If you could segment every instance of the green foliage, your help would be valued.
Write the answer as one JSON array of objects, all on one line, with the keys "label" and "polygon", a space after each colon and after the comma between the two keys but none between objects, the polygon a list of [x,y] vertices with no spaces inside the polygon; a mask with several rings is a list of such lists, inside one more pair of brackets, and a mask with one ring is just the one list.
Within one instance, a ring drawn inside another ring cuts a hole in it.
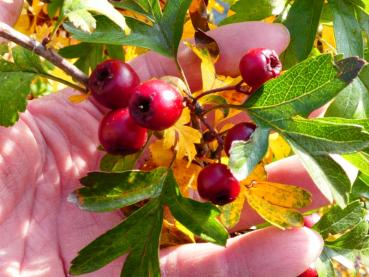
[{"label": "green foliage", "polygon": [[237,141],[233,142],[230,150],[230,154],[229,167],[231,168],[232,172],[238,180],[242,180],[249,176],[255,167],[264,156],[268,148],[269,128],[258,127],[252,135],[250,140],[246,141]]},{"label": "green foliage", "polygon": [[101,171],[110,172],[120,172],[129,170],[133,169],[138,157],[139,157],[139,152],[134,154],[124,156],[107,154],[101,159],[100,164],[100,169]]},{"label": "green foliage", "polygon": [[176,57],[180,40],[183,30],[184,19],[187,9],[192,1],[188,0],[174,0],[168,1],[164,9],[160,9],[159,1],[155,0],[151,1],[142,1],[130,2],[126,7],[134,11],[138,10],[152,23],[150,25],[138,20],[131,18],[127,19],[127,23],[131,29],[132,33],[130,35],[126,35],[115,25],[104,17],[96,17],[96,31],[90,34],[79,30],[71,25],[65,24],[65,28],[77,39],[85,42],[96,43],[117,44],[119,45],[124,44],[137,46],[151,49],[169,57]]},{"label": "green foliage", "polygon": [[91,211],[107,211],[124,207],[151,197],[148,203],[128,217],[120,224],[101,236],[81,250],[76,258],[72,261],[71,274],[77,275],[95,271],[128,252],[127,258],[122,271],[122,276],[160,276],[158,256],[159,241],[163,217],[163,208],[168,206],[173,216],[189,230],[204,239],[221,245],[225,245],[228,235],[227,231],[219,222],[217,218],[221,212],[210,203],[202,203],[183,197],[180,192],[172,171],[169,169],[159,168],[150,172],[134,171],[127,171],[119,173],[109,173],[95,172],[82,179],[81,183],[85,186],[72,194],[70,198],[72,202],[78,201],[79,206]]},{"label": "green foliage", "polygon": [[287,18],[283,23],[289,30],[291,37],[291,41],[286,51],[281,55],[284,68],[288,68],[307,58],[312,49],[319,23],[319,22],[324,0],[295,0],[289,11]]},{"label": "green foliage", "polygon": [[41,59],[35,54],[18,46],[11,50],[12,51],[14,62],[12,63],[5,60],[0,57],[0,125],[5,126],[12,126],[19,118],[18,112],[23,112],[26,108],[26,99],[30,91],[31,80],[38,76],[47,76],[47,71],[50,67],[50,64],[41,61]]},{"label": "green foliage", "polygon": [[284,5],[285,1],[277,0],[264,0],[256,2],[252,0],[241,0],[236,2],[236,3],[229,8],[237,14],[235,14],[226,18],[219,23],[222,25],[239,22],[248,21],[254,21],[261,20],[273,14],[273,10]]}]

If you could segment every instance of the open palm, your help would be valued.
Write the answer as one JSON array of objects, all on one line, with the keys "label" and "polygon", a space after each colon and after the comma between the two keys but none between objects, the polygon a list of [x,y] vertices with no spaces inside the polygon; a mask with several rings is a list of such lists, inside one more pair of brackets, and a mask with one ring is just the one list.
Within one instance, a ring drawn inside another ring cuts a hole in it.
[{"label": "open palm", "polygon": [[[70,263],[80,249],[97,237],[120,222],[123,216],[119,213],[94,213],[84,212],[67,201],[68,194],[80,185],[78,179],[89,171],[97,169],[101,153],[97,149],[97,126],[104,112],[90,101],[86,101],[80,104],[72,104],[66,98],[75,92],[68,89],[30,102],[26,111],[16,125],[10,128],[0,128],[0,276],[67,276]],[[283,232],[271,227],[230,239],[226,248],[210,244],[190,244],[163,250],[161,254],[162,276],[295,276],[302,272],[317,258],[322,248],[322,239],[311,230],[304,228],[295,229]],[[287,31],[280,25],[251,22],[227,26],[212,32],[212,36],[218,41],[222,55],[216,67],[220,74],[238,75],[238,58],[248,49],[254,47],[265,47],[274,49],[280,53],[286,48],[289,38]],[[296,158],[289,158],[273,164],[267,168],[270,180],[300,185],[313,192],[313,204],[309,208],[316,207],[326,202]],[[176,75],[175,65],[168,59],[153,53],[148,53],[131,62],[142,80],[165,75]],[[196,89],[201,84],[197,58],[192,55],[189,50],[183,48],[179,55],[192,87]],[[23,1],[0,0],[0,21],[13,23]],[[123,259],[119,259],[108,266],[87,276],[119,276],[122,267]],[[245,207],[245,211],[237,228],[242,229],[262,221],[249,207]]]}]

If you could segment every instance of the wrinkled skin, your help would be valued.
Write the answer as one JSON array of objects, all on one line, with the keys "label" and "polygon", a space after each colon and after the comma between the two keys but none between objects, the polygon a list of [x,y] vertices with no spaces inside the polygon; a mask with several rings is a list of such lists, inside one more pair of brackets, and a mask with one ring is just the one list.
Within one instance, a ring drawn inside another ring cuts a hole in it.
[{"label": "wrinkled skin", "polygon": [[[121,221],[123,216],[118,213],[109,213],[97,214],[85,212],[67,202],[67,195],[79,186],[78,179],[89,171],[97,169],[101,154],[97,150],[97,131],[98,123],[102,116],[102,110],[89,101],[79,104],[72,104],[67,101],[67,96],[76,92],[65,90],[50,96],[30,102],[26,111],[22,114],[19,122],[12,128],[0,128],[0,276],[65,276],[72,260],[80,249],[95,238]],[[319,235],[306,228],[299,228],[284,232],[272,227],[230,239],[226,248],[210,244],[191,244],[163,250],[161,254],[161,266],[163,276],[244,276],[296,276],[304,271],[320,254],[322,247],[322,240]],[[222,74],[238,75],[238,58],[250,47],[265,47],[274,49],[279,53],[285,49],[289,40],[288,32],[280,25],[250,22],[223,27],[211,33],[219,43],[222,55],[217,65],[218,72]],[[272,164],[267,168],[270,180],[299,185],[308,189],[313,193],[313,203],[309,208],[318,207],[326,202],[298,161],[293,157]],[[149,52],[131,63],[143,80],[176,73],[175,65],[168,59]],[[200,86],[199,61],[183,46],[180,51],[180,56],[189,78],[191,86],[196,89]],[[19,0],[0,0],[0,20],[13,24],[23,2]],[[84,276],[119,276],[123,260],[122,257],[99,271]],[[242,219],[236,229],[242,229],[262,221],[249,207],[245,207]]]}]

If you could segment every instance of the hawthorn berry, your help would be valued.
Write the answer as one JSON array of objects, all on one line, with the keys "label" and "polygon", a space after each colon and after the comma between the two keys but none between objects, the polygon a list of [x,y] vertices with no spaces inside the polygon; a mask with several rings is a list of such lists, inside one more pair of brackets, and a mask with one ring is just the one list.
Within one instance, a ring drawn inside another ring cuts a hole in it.
[{"label": "hawthorn berry", "polygon": [[200,196],[204,199],[210,200],[213,204],[223,205],[231,202],[235,200],[240,192],[240,185],[237,179],[233,175],[226,165],[220,163],[216,163],[208,166],[201,170],[198,176],[197,183],[197,188]]},{"label": "hawthorn berry", "polygon": [[129,109],[131,117],[141,126],[152,130],[163,130],[172,126],[179,118],[183,109],[183,97],[175,88],[164,81],[154,79],[145,82],[136,87],[129,104]]},{"label": "hawthorn berry", "polygon": [[300,277],[318,277],[318,274],[315,268],[309,267],[308,269],[299,275],[297,276]]},{"label": "hawthorn berry", "polygon": [[92,73],[88,82],[88,86],[94,98],[101,104],[106,107],[111,109],[124,108],[128,106],[130,97],[140,82],[138,75],[130,65],[119,60],[111,59],[99,64]]},{"label": "hawthorn berry", "polygon": [[267,81],[280,75],[282,69],[282,65],[280,61],[277,53],[273,50],[268,49],[264,48],[254,48],[250,50],[241,58],[239,66],[240,72],[244,81],[250,86],[251,86],[253,91],[254,91]]},{"label": "hawthorn berry", "polygon": [[135,123],[130,116],[127,108],[123,108],[114,110],[105,115],[101,122],[100,122],[98,134],[100,143],[108,153],[125,155],[134,153],[140,150],[145,144],[147,140],[147,129],[140,126]]},{"label": "hawthorn berry", "polygon": [[230,153],[230,149],[233,141],[240,140],[246,141],[249,140],[256,128],[255,124],[251,122],[243,122],[238,124],[237,124],[227,131],[227,133],[224,142],[224,150],[229,157]]}]

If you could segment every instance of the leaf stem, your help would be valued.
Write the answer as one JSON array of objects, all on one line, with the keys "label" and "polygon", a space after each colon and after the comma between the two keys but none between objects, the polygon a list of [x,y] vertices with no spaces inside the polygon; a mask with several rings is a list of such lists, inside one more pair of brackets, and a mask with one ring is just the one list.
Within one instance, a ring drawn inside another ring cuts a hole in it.
[{"label": "leaf stem", "polygon": [[185,74],[182,67],[181,66],[178,60],[178,58],[175,58],[175,62],[177,67],[180,72],[182,78],[185,83],[186,86],[188,90],[189,91],[185,91],[185,92],[190,99],[194,99],[193,98],[190,87]]},{"label": "leaf stem", "polygon": [[66,85],[70,87],[83,93],[86,93],[86,89],[76,84],[70,82],[61,78],[52,75],[46,74],[40,74],[40,76],[45,77],[45,78],[53,80]]},{"label": "leaf stem", "polygon": [[[50,62],[61,69],[66,73],[72,77],[75,81],[87,87],[88,76],[68,61],[55,52],[55,50],[46,47],[39,42],[17,31],[10,26],[0,21],[0,36],[21,46],[27,49],[32,51]],[[87,92],[86,88],[83,92]],[[70,85],[70,83],[67,84]]]}]

